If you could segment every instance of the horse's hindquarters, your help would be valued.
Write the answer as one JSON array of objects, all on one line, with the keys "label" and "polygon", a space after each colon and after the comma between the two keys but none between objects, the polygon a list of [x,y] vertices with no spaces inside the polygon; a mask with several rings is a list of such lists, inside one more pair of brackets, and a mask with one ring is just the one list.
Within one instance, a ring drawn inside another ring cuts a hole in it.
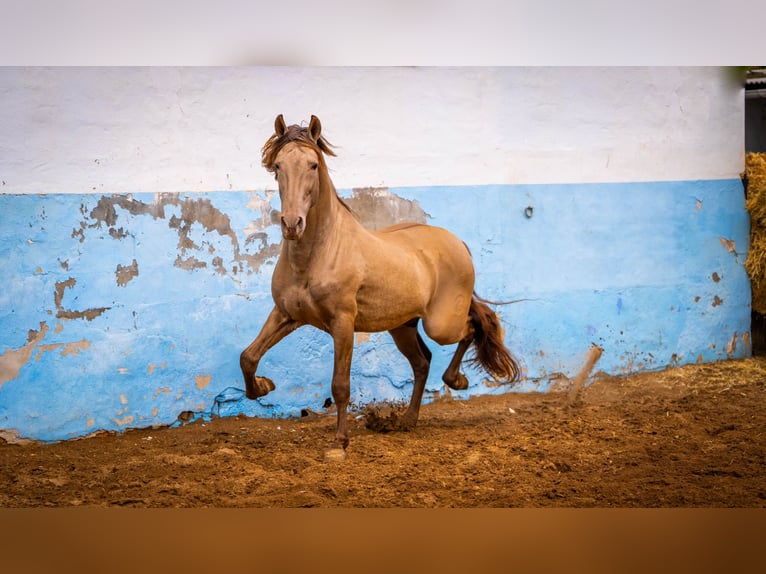
[{"label": "horse's hindquarters", "polygon": [[462,241],[444,229],[420,224],[413,225],[405,224],[385,229],[373,234],[375,248],[367,256],[366,273],[357,298],[360,330],[379,331],[394,328],[416,317],[422,317],[427,335],[439,344],[452,344],[466,336],[466,325],[475,279],[474,269],[470,254]]}]

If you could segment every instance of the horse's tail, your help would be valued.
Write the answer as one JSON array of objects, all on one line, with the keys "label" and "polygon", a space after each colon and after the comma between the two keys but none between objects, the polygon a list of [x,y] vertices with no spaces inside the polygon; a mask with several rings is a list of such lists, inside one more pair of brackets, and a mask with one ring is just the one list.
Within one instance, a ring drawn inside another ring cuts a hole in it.
[{"label": "horse's tail", "polygon": [[474,355],[469,362],[482,367],[485,371],[499,381],[510,382],[518,380],[520,373],[519,365],[504,344],[503,333],[498,316],[488,305],[489,301],[484,300],[474,293],[470,305],[469,316],[475,331],[473,343]]}]

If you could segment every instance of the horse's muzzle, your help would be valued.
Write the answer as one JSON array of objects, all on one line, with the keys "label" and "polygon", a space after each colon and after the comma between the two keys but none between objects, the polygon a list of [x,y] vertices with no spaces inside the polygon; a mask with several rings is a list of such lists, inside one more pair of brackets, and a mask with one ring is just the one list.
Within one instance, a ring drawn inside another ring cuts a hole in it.
[{"label": "horse's muzzle", "polygon": [[305,225],[304,218],[300,216],[294,217],[289,217],[281,216],[281,229],[284,240],[296,240],[300,239],[305,229]]}]

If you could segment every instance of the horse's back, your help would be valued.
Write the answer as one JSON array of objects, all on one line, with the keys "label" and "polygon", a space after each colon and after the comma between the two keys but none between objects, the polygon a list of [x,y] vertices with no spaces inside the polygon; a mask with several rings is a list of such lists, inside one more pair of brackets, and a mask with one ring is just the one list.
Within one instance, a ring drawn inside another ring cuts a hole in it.
[{"label": "horse's back", "polygon": [[466,246],[459,238],[449,231],[443,228],[422,223],[410,222],[406,222],[388,226],[372,233],[385,241],[405,244],[418,249],[433,249],[441,252],[447,250],[454,251],[457,258],[466,254],[470,260],[470,254]]}]

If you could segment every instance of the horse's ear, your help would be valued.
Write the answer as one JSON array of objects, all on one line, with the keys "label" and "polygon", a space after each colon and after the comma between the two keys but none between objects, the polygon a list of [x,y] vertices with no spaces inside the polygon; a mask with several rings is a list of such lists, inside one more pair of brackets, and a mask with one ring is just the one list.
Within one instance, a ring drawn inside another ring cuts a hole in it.
[{"label": "horse's ear", "polygon": [[316,143],[317,143],[321,135],[321,123],[318,117],[312,114],[308,130],[309,137]]},{"label": "horse's ear", "polygon": [[287,127],[284,119],[282,114],[280,114],[276,117],[274,125],[275,127],[275,132],[278,137],[280,137],[286,133]]}]

